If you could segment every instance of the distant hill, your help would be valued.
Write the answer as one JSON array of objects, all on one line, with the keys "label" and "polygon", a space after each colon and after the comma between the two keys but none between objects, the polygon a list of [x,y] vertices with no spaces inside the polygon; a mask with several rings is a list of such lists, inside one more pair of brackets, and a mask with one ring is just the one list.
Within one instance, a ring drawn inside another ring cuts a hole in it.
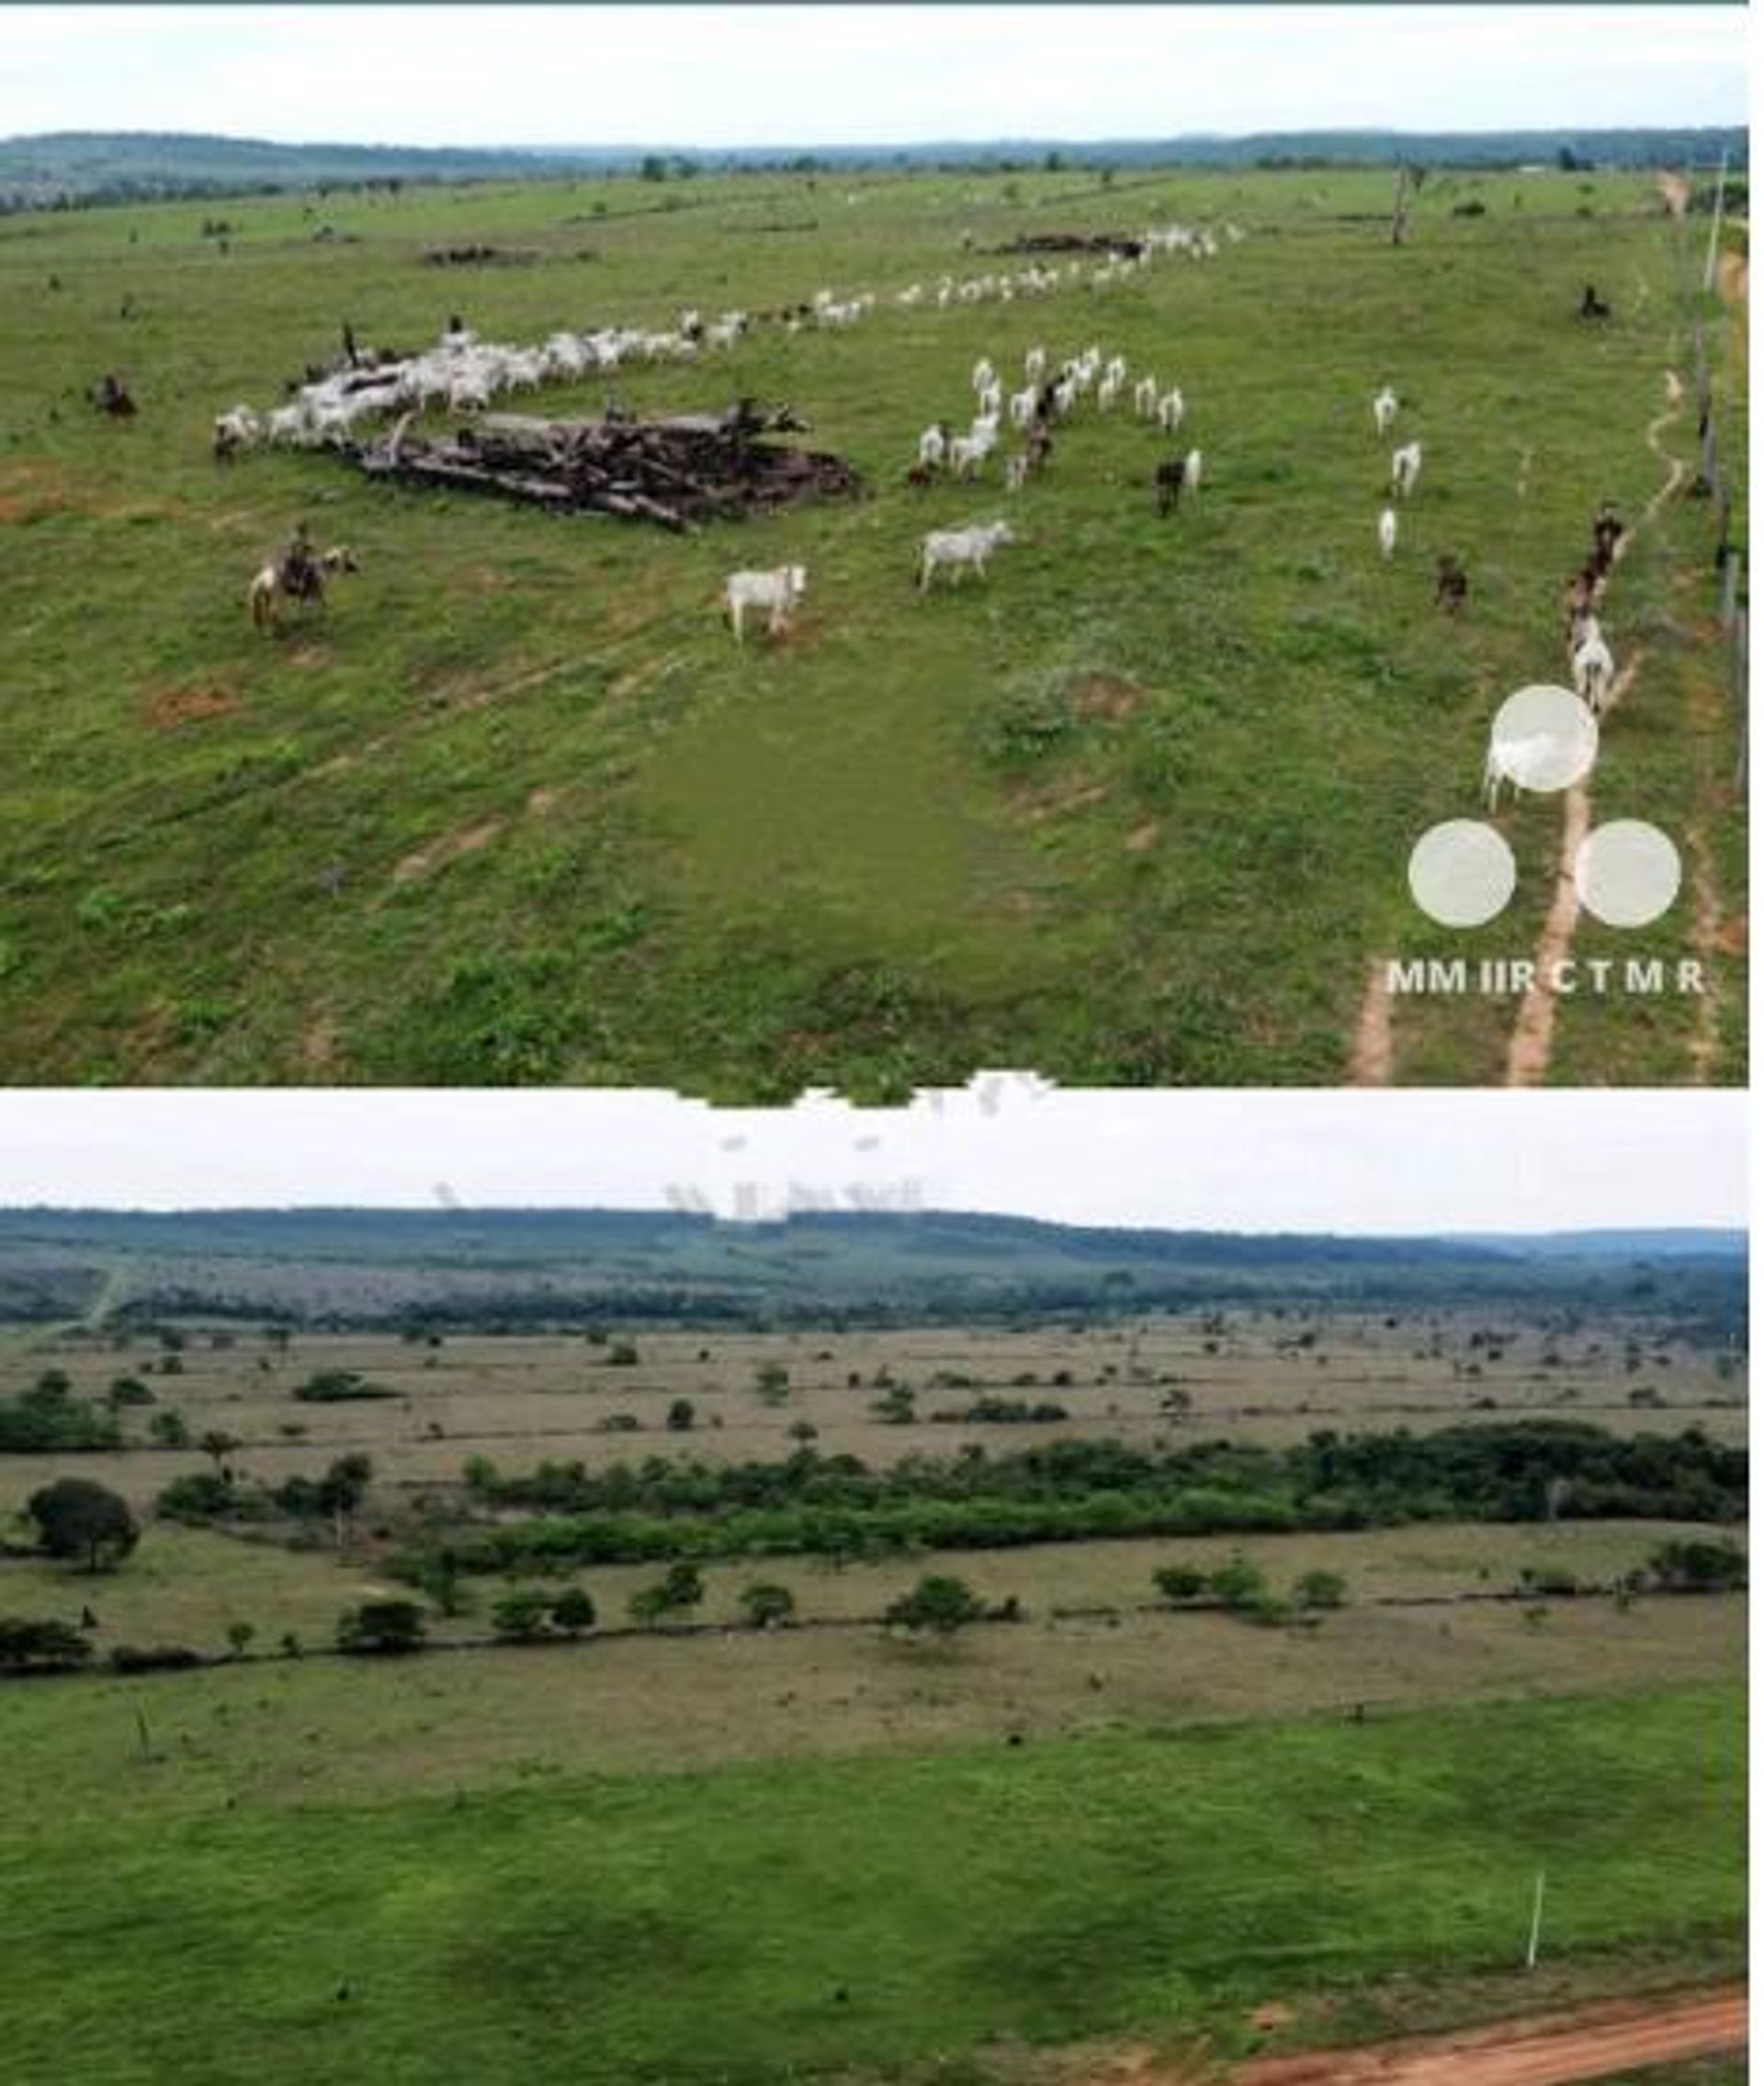
[{"label": "distant hill", "polygon": [[1034,138],[876,147],[826,143],[762,149],[682,145],[418,148],[389,145],[292,144],[182,133],[62,132],[0,139],[0,208],[8,209],[370,185],[548,178],[638,170],[650,160],[657,171],[800,168],[1102,166],[1111,167],[1389,164],[1400,160],[1427,165],[1496,166],[1557,164],[1565,152],[1577,164],[1600,167],[1713,166],[1726,150],[1736,169],[1747,166],[1746,129],[1665,129],[1528,130],[1410,134],[1382,130],[1319,130],[1078,142]]},{"label": "distant hill", "polygon": [[300,1209],[160,1213],[0,1208],[0,1319],[29,1321],[169,1315],[285,1316],[313,1323],[453,1322],[528,1324],[616,1318],[699,1322],[896,1322],[1107,1314],[1241,1304],[1284,1309],[1406,1309],[1472,1303],[1558,1310],[1632,1308],[1724,1336],[1744,1323],[1747,1249],[1738,1234],[1697,1233],[1698,1248],[1675,1252],[1672,1233],[1565,1234],[1544,1241],[1360,1238],[1089,1228],[962,1212],[804,1213],[776,1222],[736,1223],[678,1211]]}]

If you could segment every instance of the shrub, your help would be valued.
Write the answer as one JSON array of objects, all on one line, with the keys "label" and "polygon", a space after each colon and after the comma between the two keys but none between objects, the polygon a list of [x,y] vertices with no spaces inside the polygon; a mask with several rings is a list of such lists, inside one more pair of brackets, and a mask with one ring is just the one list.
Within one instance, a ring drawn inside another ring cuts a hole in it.
[{"label": "shrub", "polygon": [[1713,1592],[1740,1588],[1747,1582],[1747,1559],[1736,1544],[1726,1537],[1716,1541],[1690,1538],[1671,1540],[1657,1547],[1649,1556],[1649,1569],[1658,1585],[1669,1591]]},{"label": "shrub", "polygon": [[426,1637],[423,1608],[414,1602],[393,1599],[367,1602],[345,1613],[338,1620],[336,1634],[339,1649],[349,1653],[392,1655],[418,1651]]},{"label": "shrub", "polygon": [[796,1608],[795,1597],[788,1588],[775,1583],[763,1582],[751,1583],[741,1593],[740,1601],[751,1626],[759,1629],[766,1629],[785,1625],[794,1618]]},{"label": "shrub", "polygon": [[1209,1584],[1207,1574],[1193,1566],[1176,1565],[1159,1569],[1153,1574],[1154,1586],[1169,1602],[1181,1604],[1195,1600],[1206,1592]]},{"label": "shrub", "polygon": [[552,1605],[551,1598],[545,1592],[530,1589],[516,1589],[503,1595],[492,1604],[490,1615],[492,1630],[498,1638],[509,1641],[528,1643],[547,1635]]},{"label": "shrub", "polygon": [[170,1645],[141,1647],[120,1645],[114,1648],[109,1654],[109,1664],[119,1674],[132,1674],[164,1671],[187,1671],[200,1666],[204,1663],[199,1653],[188,1647]]},{"label": "shrub", "polygon": [[985,1604],[965,1582],[952,1575],[933,1574],[922,1578],[911,1591],[899,1597],[884,1611],[883,1627],[946,1638],[985,1616]]},{"label": "shrub", "polygon": [[301,1401],[323,1403],[371,1400],[390,1400],[400,1395],[391,1389],[371,1383],[356,1370],[333,1369],[316,1372],[293,1389],[292,1397]]},{"label": "shrub", "polygon": [[1348,1583],[1341,1575],[1323,1570],[1313,1570],[1301,1575],[1295,1583],[1292,1593],[1293,1604],[1302,1612],[1337,1609],[1345,1603]]},{"label": "shrub", "polygon": [[56,1620],[0,1616],[0,1672],[19,1673],[74,1671],[91,1660],[92,1647],[77,1627]]},{"label": "shrub", "polygon": [[572,1638],[584,1631],[593,1629],[597,1620],[595,1603],[584,1589],[572,1586],[563,1590],[552,1602],[550,1613],[554,1626]]}]

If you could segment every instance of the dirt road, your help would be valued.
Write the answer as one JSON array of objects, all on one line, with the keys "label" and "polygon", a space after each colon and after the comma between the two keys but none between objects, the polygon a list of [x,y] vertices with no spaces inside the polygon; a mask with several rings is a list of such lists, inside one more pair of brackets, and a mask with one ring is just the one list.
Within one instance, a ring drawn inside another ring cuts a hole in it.
[{"label": "dirt road", "polygon": [[1747,1996],[1744,1985],[1645,2001],[1609,2002],[1525,2021],[1510,2022],[1436,2038],[1251,2061],[1231,2074],[1232,2086],[1549,2086],[1608,2078],[1644,2067],[1742,2049],[1747,2041]]}]

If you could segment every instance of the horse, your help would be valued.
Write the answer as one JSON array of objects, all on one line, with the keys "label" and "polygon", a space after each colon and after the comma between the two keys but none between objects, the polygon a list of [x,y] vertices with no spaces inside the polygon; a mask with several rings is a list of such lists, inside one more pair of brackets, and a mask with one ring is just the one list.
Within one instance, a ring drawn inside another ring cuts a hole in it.
[{"label": "horse", "polygon": [[278,596],[301,604],[323,607],[326,578],[343,573],[357,573],[360,568],[356,555],[348,546],[334,546],[315,556],[299,538],[283,555],[267,560],[254,576],[247,592],[247,604],[253,623],[259,630],[275,628],[275,607]]}]

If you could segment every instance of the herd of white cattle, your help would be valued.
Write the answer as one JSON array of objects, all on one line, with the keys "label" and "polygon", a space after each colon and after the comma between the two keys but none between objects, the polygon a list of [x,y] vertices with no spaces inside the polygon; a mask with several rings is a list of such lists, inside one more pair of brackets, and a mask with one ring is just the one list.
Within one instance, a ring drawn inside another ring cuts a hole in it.
[{"label": "herd of white cattle", "polygon": [[[380,357],[368,351],[356,367],[329,372],[291,388],[287,403],[266,411],[237,403],[212,422],[213,452],[224,461],[258,447],[321,448],[350,441],[368,424],[399,414],[438,407],[456,414],[487,412],[496,398],[653,363],[687,362],[729,348],[763,322],[757,314],[732,309],[709,319],[689,309],[671,327],[605,326],[582,333],[560,331],[535,346],[482,341],[469,327],[450,327],[435,346],[416,356]],[[889,301],[901,310],[964,308],[989,301],[1006,303],[1085,284],[1097,290],[1131,278],[1163,255],[1209,260],[1221,251],[1219,239],[1210,230],[1176,225],[1151,227],[1139,235],[1137,254],[1113,254],[1098,266],[1078,261],[912,282],[885,299],[870,289],[842,296],[823,286],[809,299],[764,316],[787,333],[849,329]],[[1238,226],[1227,224],[1223,237],[1232,244],[1246,237]]]},{"label": "herd of white cattle", "polygon": [[[584,333],[557,332],[537,346],[488,342],[456,323],[431,348],[410,357],[361,357],[356,365],[293,385],[287,403],[262,413],[239,403],[213,423],[213,451],[223,461],[259,446],[317,449],[346,443],[371,421],[436,407],[457,415],[487,412],[495,399],[647,365],[687,362],[729,351],[762,321],[745,311],[727,310],[710,318],[687,309],[672,327],[604,326]],[[1189,410],[1182,391],[1093,343],[1054,368],[1040,345],[1026,350],[1020,386],[1009,389],[990,357],[981,357],[969,374],[976,409],[963,432],[943,419],[922,431],[910,479],[922,485],[936,475],[968,483],[983,479],[1009,425],[1023,445],[1003,459],[1003,488],[1019,493],[1042,468],[1052,431],[1088,406],[1099,416],[1125,411],[1164,436],[1178,435]],[[1147,230],[1136,253],[1111,253],[1106,258],[912,281],[886,300],[868,290],[842,297],[824,287],[807,301],[763,316],[790,332],[849,329],[888,301],[900,310],[961,308],[1042,297],[1081,282],[1098,290],[1129,279],[1161,255],[1211,260],[1221,247],[1211,231],[1168,225]],[[784,636],[808,588],[807,568],[795,564],[730,574],[721,605],[738,642],[750,615],[763,615],[769,636]],[[1017,539],[1009,522],[997,520],[931,531],[921,539],[916,583],[924,593],[938,573],[984,575],[993,551]],[[1588,610],[1571,619],[1569,648],[1573,689],[1598,719],[1616,681],[1615,662],[1598,618]],[[1377,516],[1374,538],[1385,561],[1395,557],[1400,535],[1399,507],[1415,494],[1424,457],[1420,440],[1411,437],[1390,451],[1390,497]],[[1204,459],[1194,448],[1159,464],[1155,474],[1160,513],[1200,487]],[[1402,409],[1396,391],[1386,382],[1371,400],[1374,428],[1388,436]],[[1246,235],[1229,223],[1222,233],[1233,244]]]}]

